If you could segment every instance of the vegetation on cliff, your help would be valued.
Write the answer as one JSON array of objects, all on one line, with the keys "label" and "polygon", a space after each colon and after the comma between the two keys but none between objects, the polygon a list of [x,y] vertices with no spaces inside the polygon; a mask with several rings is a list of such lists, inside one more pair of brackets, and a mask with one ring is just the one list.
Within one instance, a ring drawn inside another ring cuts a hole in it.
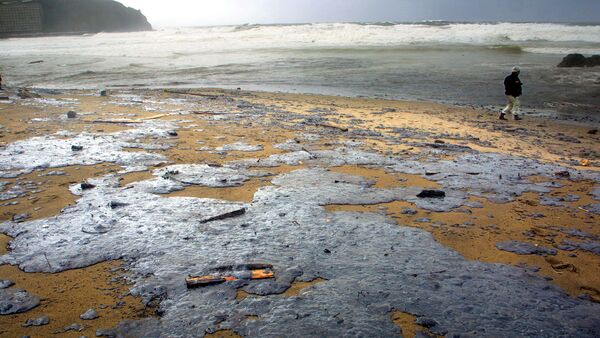
[{"label": "vegetation on cliff", "polygon": [[44,19],[44,31],[49,33],[60,32],[109,32],[140,31],[151,30],[152,27],[143,14],[138,10],[127,7],[120,3],[112,0],[39,0],[43,7]]}]

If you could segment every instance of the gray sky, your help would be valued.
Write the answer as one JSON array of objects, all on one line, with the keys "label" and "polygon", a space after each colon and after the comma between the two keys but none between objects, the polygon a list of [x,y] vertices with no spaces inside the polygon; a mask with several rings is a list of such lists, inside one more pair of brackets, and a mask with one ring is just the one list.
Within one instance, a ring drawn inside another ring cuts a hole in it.
[{"label": "gray sky", "polygon": [[154,26],[179,26],[260,23],[340,22],[407,21],[434,20],[465,21],[519,21],[574,22],[600,22],[600,0],[168,0],[118,0],[126,5],[141,10]]}]

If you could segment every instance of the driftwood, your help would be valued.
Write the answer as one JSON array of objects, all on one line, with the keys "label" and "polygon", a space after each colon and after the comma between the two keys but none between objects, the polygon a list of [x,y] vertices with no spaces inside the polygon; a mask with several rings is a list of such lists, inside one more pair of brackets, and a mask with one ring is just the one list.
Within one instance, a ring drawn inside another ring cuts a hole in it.
[{"label": "driftwood", "polygon": [[160,115],[155,115],[150,117],[144,118],[142,119],[145,120],[152,120],[161,118],[167,116],[169,116],[169,114],[158,114]]},{"label": "driftwood", "polygon": [[205,97],[209,98],[214,99],[221,97],[223,95],[215,95],[198,93],[181,91],[167,90],[165,90],[166,93],[173,94],[191,95],[194,96]]},{"label": "driftwood", "polygon": [[146,120],[153,120],[168,116],[170,115],[168,114],[160,114],[152,116],[146,118],[132,119],[108,119],[90,120],[84,121],[85,123],[102,124],[138,124],[142,123]]},{"label": "driftwood", "polygon": [[249,263],[251,264],[228,265],[220,266],[211,268],[205,272],[208,273],[221,273],[229,271],[252,270],[269,269],[273,269],[273,265],[264,263]]},{"label": "driftwood", "polygon": [[192,111],[193,114],[200,115],[227,115],[228,113],[217,112],[199,111]]},{"label": "driftwood", "polygon": [[319,123],[315,125],[317,126],[321,126],[322,127],[334,129],[339,130],[343,132],[348,132],[349,130],[348,128],[344,127],[337,126],[329,124],[323,123]]},{"label": "driftwood", "polygon": [[213,217],[206,219],[200,221],[200,224],[205,224],[211,222],[240,216],[245,214],[246,212],[246,208],[240,208],[242,209],[234,210],[234,211],[223,214]]},{"label": "driftwood", "polygon": [[[231,270],[226,267],[216,268],[219,269],[209,275],[199,276],[195,276],[191,275],[186,278],[186,284],[189,289],[193,288],[209,286],[224,283],[228,281],[234,281],[242,279],[245,280],[252,280],[271,279],[275,277],[272,266],[268,264],[250,264],[246,265],[242,265],[235,267]],[[230,271],[230,273],[226,273],[226,271]]]},{"label": "driftwood", "polygon": [[139,124],[143,123],[143,121],[137,120],[93,120],[89,121],[83,121],[87,123],[98,124]]}]

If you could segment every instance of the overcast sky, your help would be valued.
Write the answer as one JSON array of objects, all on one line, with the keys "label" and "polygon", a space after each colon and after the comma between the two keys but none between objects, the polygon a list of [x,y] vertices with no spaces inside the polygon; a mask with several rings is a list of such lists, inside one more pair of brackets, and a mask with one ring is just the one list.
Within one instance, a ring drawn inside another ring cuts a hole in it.
[{"label": "overcast sky", "polygon": [[535,21],[558,22],[600,22],[600,0],[168,0],[118,0],[126,5],[141,10],[154,26],[180,26],[261,23],[349,22],[400,21],[439,20],[458,21]]}]

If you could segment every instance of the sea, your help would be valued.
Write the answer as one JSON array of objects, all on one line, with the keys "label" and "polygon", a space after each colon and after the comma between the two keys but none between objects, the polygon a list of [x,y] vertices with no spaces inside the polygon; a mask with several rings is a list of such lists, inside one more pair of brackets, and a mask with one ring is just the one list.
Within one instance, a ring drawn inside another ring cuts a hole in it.
[{"label": "sea", "polygon": [[562,112],[600,116],[600,68],[558,68],[557,64],[569,53],[600,54],[600,24],[523,23],[469,23],[430,21],[407,23],[331,23],[165,28],[135,33],[102,33],[89,35],[0,39],[0,71],[7,85],[51,89],[156,88],[184,88],[215,87],[270,91],[429,101],[471,106],[500,107],[504,102],[503,79],[514,65],[521,66],[524,85],[523,106],[533,112]]}]

